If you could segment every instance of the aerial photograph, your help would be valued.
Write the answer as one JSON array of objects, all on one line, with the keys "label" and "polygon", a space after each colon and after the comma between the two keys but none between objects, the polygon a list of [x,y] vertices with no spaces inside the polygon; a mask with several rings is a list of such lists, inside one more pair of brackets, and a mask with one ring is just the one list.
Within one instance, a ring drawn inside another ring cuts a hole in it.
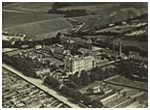
[{"label": "aerial photograph", "polygon": [[2,2],[2,108],[148,108],[148,2]]}]

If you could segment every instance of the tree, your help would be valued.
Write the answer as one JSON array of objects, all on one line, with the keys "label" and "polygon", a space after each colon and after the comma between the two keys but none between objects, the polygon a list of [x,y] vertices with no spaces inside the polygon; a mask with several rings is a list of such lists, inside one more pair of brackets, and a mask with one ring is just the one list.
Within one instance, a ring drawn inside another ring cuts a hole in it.
[{"label": "tree", "polygon": [[58,80],[51,76],[47,76],[44,81],[44,83],[50,86],[52,86],[52,88],[56,89],[60,86],[60,82],[59,84]]},{"label": "tree", "polygon": [[101,80],[105,79],[104,78],[105,73],[104,72],[101,68],[98,69],[99,79]]},{"label": "tree", "polygon": [[82,84],[82,82],[81,78],[78,77],[74,75],[69,75],[69,79],[71,80],[79,86],[83,85]]},{"label": "tree", "polygon": [[78,88],[78,85],[72,81],[68,81],[70,82],[65,82],[65,83],[69,88],[73,88],[74,89]]},{"label": "tree", "polygon": [[91,71],[90,77],[92,82],[94,82],[94,81],[99,79],[99,75],[94,71]]},{"label": "tree", "polygon": [[91,99],[87,96],[89,95],[82,94],[81,97],[82,100],[85,105],[91,105],[92,103]]},{"label": "tree", "polygon": [[110,75],[110,73],[108,69],[106,67],[105,72],[105,78],[108,78]]},{"label": "tree", "polygon": [[82,70],[81,72],[81,76],[80,74],[83,84],[85,85],[88,85],[91,81],[91,80],[86,71]]},{"label": "tree", "polygon": [[92,103],[92,107],[95,108],[102,108],[103,106],[102,101],[101,103],[99,99],[95,99],[97,100],[93,100]]}]

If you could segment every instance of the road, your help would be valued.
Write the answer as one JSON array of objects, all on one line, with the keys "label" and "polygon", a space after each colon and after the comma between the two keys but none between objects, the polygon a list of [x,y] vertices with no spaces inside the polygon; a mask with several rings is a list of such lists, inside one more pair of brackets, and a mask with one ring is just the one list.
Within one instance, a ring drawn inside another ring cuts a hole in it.
[{"label": "road", "polygon": [[10,66],[9,66],[6,64],[2,64],[2,68],[3,67],[7,69],[21,77],[25,80],[29,82],[39,88],[46,92],[52,96],[56,98],[69,106],[73,108],[82,108],[77,105],[73,103],[68,101],[69,99],[65,97],[60,95],[60,94],[53,90],[41,84],[44,82],[42,80],[29,77],[28,77],[24,75],[20,72]]}]

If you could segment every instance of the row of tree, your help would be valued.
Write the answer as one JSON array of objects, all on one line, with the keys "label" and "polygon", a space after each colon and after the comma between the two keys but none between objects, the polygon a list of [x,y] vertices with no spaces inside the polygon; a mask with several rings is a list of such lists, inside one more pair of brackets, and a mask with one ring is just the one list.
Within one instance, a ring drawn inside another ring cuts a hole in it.
[{"label": "row of tree", "polygon": [[71,6],[71,3],[65,2],[56,2],[52,5],[52,9],[58,9],[59,8]]},{"label": "row of tree", "polygon": [[65,17],[69,17],[82,16],[88,15],[85,9],[79,9],[73,10],[75,9],[69,10],[61,10],[55,9],[51,9],[47,12],[50,14],[65,14],[64,18]]},{"label": "row of tree", "polygon": [[24,75],[31,77],[37,77],[36,72],[34,66],[35,66],[33,62],[29,59],[24,59],[20,57],[13,57],[15,56],[10,57],[6,54],[2,54],[2,62],[3,62],[12,66],[16,68],[21,71]]}]

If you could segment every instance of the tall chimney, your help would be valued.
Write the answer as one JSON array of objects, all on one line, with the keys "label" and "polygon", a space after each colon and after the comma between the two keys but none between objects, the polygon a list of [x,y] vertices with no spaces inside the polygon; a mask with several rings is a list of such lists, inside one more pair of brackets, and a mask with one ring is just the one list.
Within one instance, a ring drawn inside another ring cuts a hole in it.
[{"label": "tall chimney", "polygon": [[119,54],[121,57],[122,51],[121,40],[119,43]]}]

